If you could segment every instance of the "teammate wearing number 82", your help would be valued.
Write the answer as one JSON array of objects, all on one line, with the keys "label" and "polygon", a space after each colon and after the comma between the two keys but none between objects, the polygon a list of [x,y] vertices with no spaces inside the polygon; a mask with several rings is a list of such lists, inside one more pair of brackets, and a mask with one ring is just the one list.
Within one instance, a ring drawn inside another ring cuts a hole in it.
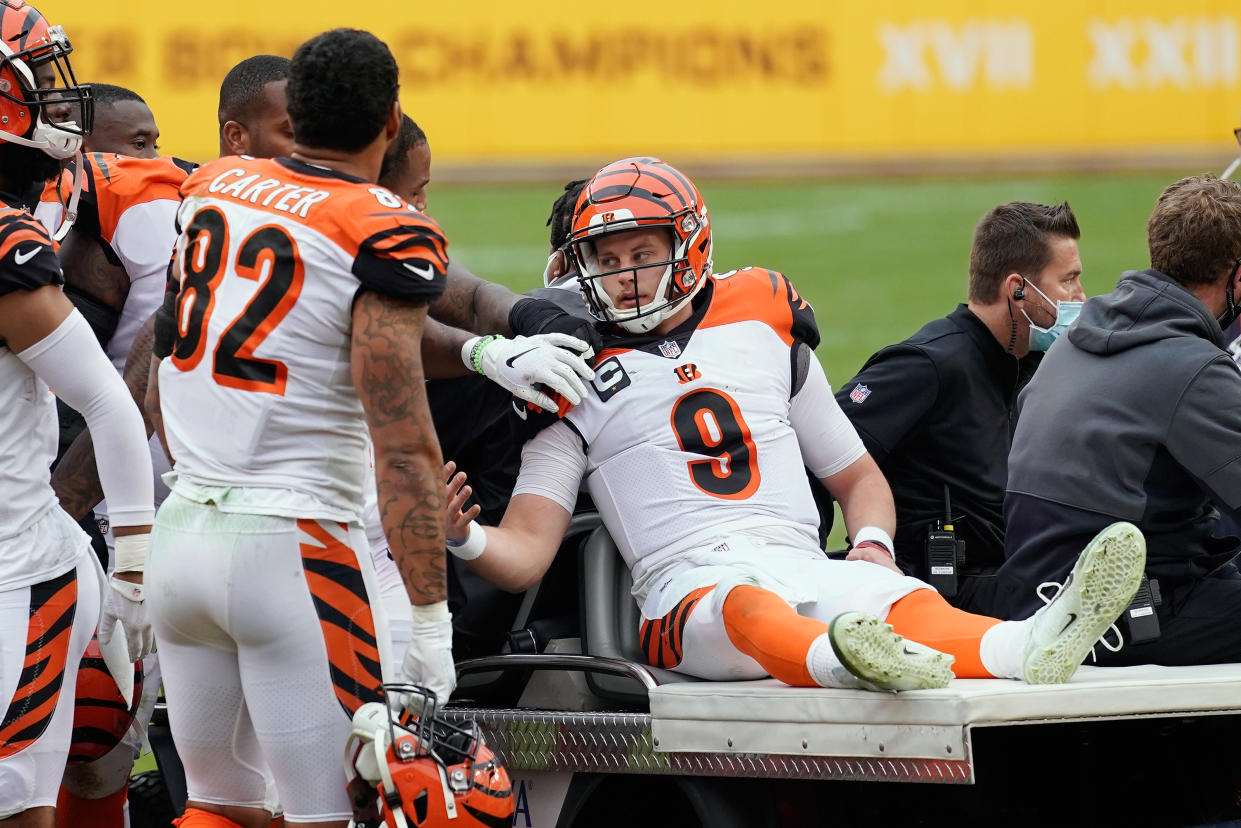
[{"label": "teammate wearing number 82", "polygon": [[[1005,622],[952,609],[929,585],[900,573],[892,559],[893,500],[886,481],[834,399],[813,349],[819,338],[812,309],[782,274],[756,267],[712,275],[710,219],[697,189],[682,173],[655,158],[630,158],[603,167],[588,183],[575,208],[570,244],[583,292],[605,335],[591,394],[527,443],[513,498],[498,528],[471,524],[474,511],[460,512],[468,491],[460,474],[448,479],[445,526],[449,544],[479,574],[509,589],[524,589],[540,577],[556,552],[583,479],[634,578],[633,594],[641,609],[640,642],[650,664],[717,681],[774,676],[789,684],[901,690],[942,686],[952,677],[1021,677],[1037,682],[1064,681],[1135,589],[1143,555],[1136,529],[1111,529],[1083,559],[1085,589],[1106,593],[1100,574],[1118,560],[1124,583],[1082,627],[1078,586],[1030,622]],[[828,560],[818,546],[818,516],[802,466],[810,469],[838,499],[854,546],[846,560]]]},{"label": "teammate wearing number 82", "polygon": [[177,477],[157,516],[150,578],[159,597],[152,599],[172,731],[187,772],[190,825],[267,826],[265,769],[271,770],[288,822],[343,827],[352,812],[336,754],[322,747],[345,744],[353,713],[366,702],[382,702],[381,681],[396,678],[373,562],[361,523],[368,429],[373,441],[381,521],[413,605],[416,660],[406,659],[401,676],[446,698],[454,684],[437,471],[442,463],[426,403],[419,348],[428,304],[444,291],[447,241],[435,223],[374,182],[400,123],[396,64],[385,44],[366,32],[342,29],[325,33],[300,46],[289,67],[288,106],[295,136],[291,158],[229,157],[204,165],[184,182],[173,276],[179,284],[171,355],[157,369],[164,429]]}]

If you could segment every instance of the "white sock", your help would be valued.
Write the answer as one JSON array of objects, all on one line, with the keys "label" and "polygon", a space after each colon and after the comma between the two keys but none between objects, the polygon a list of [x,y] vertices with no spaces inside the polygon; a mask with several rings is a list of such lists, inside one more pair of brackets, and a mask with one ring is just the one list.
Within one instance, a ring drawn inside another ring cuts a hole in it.
[{"label": "white sock", "polygon": [[1002,678],[1020,678],[1025,649],[1030,633],[1030,624],[1026,621],[1004,621],[990,628],[983,634],[980,644],[980,659],[984,668],[994,676]]},{"label": "white sock", "polygon": [[816,638],[809,647],[806,658],[806,665],[811,677],[819,686],[832,688],[857,687],[858,682],[839,660],[832,646],[828,633],[823,633]]}]

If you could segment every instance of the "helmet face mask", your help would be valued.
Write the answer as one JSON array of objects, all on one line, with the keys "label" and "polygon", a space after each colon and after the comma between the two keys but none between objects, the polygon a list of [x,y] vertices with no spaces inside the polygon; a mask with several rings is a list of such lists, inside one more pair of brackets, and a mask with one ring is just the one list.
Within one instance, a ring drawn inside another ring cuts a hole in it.
[{"label": "helmet face mask", "polygon": [[354,715],[353,735],[345,749],[346,772],[359,774],[378,789],[379,818],[390,828],[470,828],[509,824],[514,810],[511,783],[505,770],[487,746],[477,725],[457,726],[435,715],[434,695],[415,685],[384,685],[385,693],[410,693],[424,696],[423,715],[416,717],[394,717],[388,704],[372,703],[362,706]]},{"label": "helmet face mask", "polygon": [[[632,333],[647,333],[677,311],[699,291],[711,272],[711,235],[707,210],[695,186],[676,169],[655,158],[630,158],[610,164],[599,171],[585,187],[574,213],[569,248],[577,265],[579,282],[591,313],[600,320],[612,322]],[[601,270],[595,245],[602,236],[645,228],[665,228],[669,233],[672,248],[666,261],[643,264],[638,270],[665,266],[652,301],[629,308],[617,308],[601,282],[607,276],[637,271],[632,267]]]},{"label": "helmet face mask", "polygon": [[0,0],[0,142],[8,142],[36,148],[56,159],[70,158],[78,151],[93,122],[93,105],[89,85],[78,84],[68,57],[73,48],[61,26],[49,27],[38,11],[18,0]]}]

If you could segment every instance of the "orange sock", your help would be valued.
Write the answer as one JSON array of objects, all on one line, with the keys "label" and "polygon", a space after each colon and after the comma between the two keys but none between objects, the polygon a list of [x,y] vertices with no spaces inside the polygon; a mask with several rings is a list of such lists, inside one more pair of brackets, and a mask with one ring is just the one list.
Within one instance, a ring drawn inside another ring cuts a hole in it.
[{"label": "orange sock", "polygon": [[56,828],[124,828],[124,805],[126,798],[128,785],[124,784],[120,790],[108,796],[96,799],[81,798],[72,794],[63,787],[59,791],[56,809]]},{"label": "orange sock", "polygon": [[173,820],[172,825],[178,828],[242,828],[239,824],[223,816],[192,807],[186,809],[184,815],[177,819]]},{"label": "orange sock", "polygon": [[953,673],[958,678],[994,678],[983,666],[980,654],[981,638],[986,631],[1000,623],[999,619],[968,613],[951,606],[940,594],[930,589],[919,589],[898,600],[893,606],[885,619],[899,635],[954,656]]},{"label": "orange sock", "polygon": [[727,635],[735,647],[758,662],[773,677],[792,686],[817,687],[806,665],[807,654],[814,640],[828,632],[828,626],[819,621],[801,616],[775,593],[753,585],[741,585],[732,589],[723,604],[722,617]]}]

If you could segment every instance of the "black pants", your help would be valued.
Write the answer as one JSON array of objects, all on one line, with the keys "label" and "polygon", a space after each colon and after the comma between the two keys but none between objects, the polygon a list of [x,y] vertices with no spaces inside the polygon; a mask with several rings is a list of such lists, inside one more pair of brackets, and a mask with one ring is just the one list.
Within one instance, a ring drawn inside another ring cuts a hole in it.
[{"label": "black pants", "polygon": [[1169,587],[1161,583],[1162,604],[1155,608],[1160,623],[1161,633],[1158,639],[1142,644],[1126,643],[1117,654],[1096,646],[1097,663],[1106,666],[1121,666],[1141,664],[1157,664],[1169,666],[1241,662],[1241,575],[1231,563],[1211,576]]}]

